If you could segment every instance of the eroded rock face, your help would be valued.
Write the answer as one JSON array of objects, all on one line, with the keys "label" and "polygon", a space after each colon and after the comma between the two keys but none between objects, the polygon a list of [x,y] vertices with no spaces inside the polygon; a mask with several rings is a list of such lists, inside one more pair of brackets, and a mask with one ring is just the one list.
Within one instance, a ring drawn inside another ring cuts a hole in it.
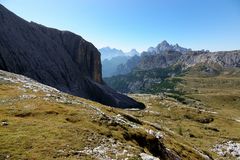
[{"label": "eroded rock face", "polygon": [[209,64],[210,63],[214,63],[219,65],[225,68],[240,67],[240,51],[238,50],[234,50],[236,51],[229,51],[211,52],[199,52],[201,51],[190,52],[181,56],[178,62],[183,64],[188,68],[200,63],[205,63]]},{"label": "eroded rock face", "polygon": [[150,55],[144,55],[142,56],[140,61],[137,67],[142,70],[147,70],[157,68],[165,68],[170,66],[176,63],[180,57],[181,57],[182,53],[177,51],[165,51],[160,54]]},{"label": "eroded rock face", "polygon": [[66,31],[60,31],[56,29],[46,27],[32,22],[30,23],[22,19],[6,9],[4,6],[0,5],[0,69],[20,74],[27,76],[47,85],[52,86],[62,91],[85,98],[97,101],[104,104],[116,107],[127,108],[131,107],[144,108],[144,105],[135,101],[127,96],[119,94],[104,84],[102,78],[100,55],[99,51],[94,46],[94,45],[88,42],[81,37],[73,33]]}]

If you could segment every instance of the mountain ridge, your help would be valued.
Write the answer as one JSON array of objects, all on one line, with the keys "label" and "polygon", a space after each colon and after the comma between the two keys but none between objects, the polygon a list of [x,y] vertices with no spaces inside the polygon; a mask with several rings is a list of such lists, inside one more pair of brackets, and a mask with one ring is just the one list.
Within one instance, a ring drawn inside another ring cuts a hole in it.
[{"label": "mountain ridge", "polygon": [[129,59],[124,65],[119,65],[117,75],[104,79],[110,86],[119,91],[125,93],[157,93],[161,92],[174,90],[174,87],[178,80],[168,81],[168,79],[174,77],[178,76],[183,75],[188,72],[197,72],[193,75],[209,76],[211,77],[217,76],[229,69],[240,68],[240,50],[226,51],[210,52],[206,50],[196,51],[191,51],[184,53],[176,51],[170,50],[158,52],[148,52],[144,53],[140,56]]},{"label": "mountain ridge", "polygon": [[175,51],[183,53],[186,53],[193,50],[189,48],[189,49],[182,47],[177,44],[174,45],[170,44],[165,40],[164,40],[155,47],[149,47],[147,51],[143,52],[146,54],[148,53],[149,54],[161,54],[161,52],[170,51]]},{"label": "mountain ridge", "polygon": [[137,58],[131,58],[124,64],[118,66],[117,69],[116,75],[120,74],[120,75],[129,73],[130,72],[134,69],[141,69],[146,70],[156,68],[164,68],[174,64],[181,64],[186,68],[196,65],[198,63],[203,63],[208,62],[219,63],[224,66],[222,67],[228,67],[226,66],[232,67],[239,66],[240,63],[239,58],[240,50],[211,52],[208,50],[203,50],[205,49],[195,51],[189,48],[189,49],[182,47],[177,44],[173,45],[169,44],[168,42],[164,40],[164,41],[160,43],[154,48],[155,47],[151,47],[146,51],[142,52],[140,56]]},{"label": "mountain ridge", "polygon": [[109,47],[104,47],[99,49],[98,49],[101,54],[101,60],[104,61],[106,59],[111,60],[112,58],[122,56],[131,57],[135,55],[139,55],[140,53],[135,49],[131,49],[130,51],[126,52],[125,52],[120,49],[113,48]]}]

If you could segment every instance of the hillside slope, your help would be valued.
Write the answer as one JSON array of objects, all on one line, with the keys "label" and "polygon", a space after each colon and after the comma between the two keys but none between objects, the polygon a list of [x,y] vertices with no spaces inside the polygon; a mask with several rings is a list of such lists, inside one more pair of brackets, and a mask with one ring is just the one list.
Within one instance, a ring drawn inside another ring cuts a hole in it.
[{"label": "hillside slope", "polygon": [[[23,76],[3,71],[0,71],[0,119],[1,123],[0,130],[0,159],[52,159],[54,158],[61,159],[123,159],[127,158],[134,159],[141,159],[141,157],[149,156],[153,155],[162,159],[178,159],[178,155],[164,146],[161,131],[146,122],[140,120],[124,112],[125,111],[104,106],[98,103],[63,93],[51,87],[39,83]],[[201,157],[201,155],[195,152],[194,157]]]},{"label": "hillside slope", "polygon": [[[240,123],[238,122],[239,108],[236,107],[240,99],[236,97],[232,107],[221,109],[217,106],[212,108],[205,104],[204,99],[201,103],[197,100],[191,100],[189,104],[184,104],[178,101],[174,98],[162,95],[130,95],[146,104],[147,109],[143,110],[123,110],[102,105],[98,103],[81,98],[72,96],[59,91],[53,88],[39,83],[23,76],[3,71],[0,72],[0,142],[0,159],[100,159],[104,160],[109,159],[133,159],[146,160],[147,157],[174,160],[179,159],[194,160],[220,158],[218,154],[224,153],[226,158],[233,159],[235,158],[228,153],[217,151],[214,146],[220,145],[224,142],[229,142],[229,145],[238,145]],[[221,100],[217,98],[219,101],[214,105],[227,104],[226,98]],[[233,148],[235,155],[238,152]]]}]

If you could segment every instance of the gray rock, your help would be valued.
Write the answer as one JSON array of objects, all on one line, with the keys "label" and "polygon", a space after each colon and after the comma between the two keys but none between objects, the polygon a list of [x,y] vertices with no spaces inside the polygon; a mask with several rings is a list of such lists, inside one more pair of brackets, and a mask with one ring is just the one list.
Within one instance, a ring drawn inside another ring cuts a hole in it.
[{"label": "gray rock", "polygon": [[162,53],[160,54],[151,55],[147,54],[143,54],[141,57],[141,59],[136,67],[142,70],[147,70],[157,68],[165,68],[170,66],[176,64],[176,63],[180,57],[181,57],[182,53],[177,51],[162,51]]},{"label": "gray rock", "polygon": [[2,121],[1,124],[1,126],[7,126],[8,124],[8,122],[6,121]]},{"label": "gray rock", "polygon": [[240,156],[240,143],[238,143],[233,141],[229,141],[221,144],[216,144],[212,150],[213,151],[217,153],[217,154],[221,156],[225,156],[230,155],[236,158],[239,158]]},{"label": "gray rock", "polygon": [[209,64],[214,63],[219,65],[222,67],[227,68],[236,67],[240,67],[240,50],[236,50],[234,51],[228,51],[212,52],[208,52],[196,51],[190,52],[181,56],[178,62],[179,63],[181,63],[187,68],[194,66],[197,64],[201,63],[205,63]]},{"label": "gray rock", "polygon": [[145,153],[141,153],[140,156],[142,160],[161,160],[159,158],[149,155]]}]

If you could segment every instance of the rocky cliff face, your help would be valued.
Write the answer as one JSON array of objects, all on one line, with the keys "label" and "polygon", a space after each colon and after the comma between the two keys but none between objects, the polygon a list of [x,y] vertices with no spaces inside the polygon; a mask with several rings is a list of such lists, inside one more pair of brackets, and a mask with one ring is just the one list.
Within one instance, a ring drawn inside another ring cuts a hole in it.
[{"label": "rocky cliff face", "polygon": [[181,57],[182,53],[177,51],[165,51],[160,54],[152,55],[144,55],[142,56],[140,61],[137,67],[142,70],[147,70],[157,68],[165,68],[174,64],[178,61],[179,57]]},{"label": "rocky cliff face", "polygon": [[46,27],[32,22],[30,23],[20,18],[11,12],[7,10],[4,6],[0,5],[0,69],[24,75],[32,78],[40,82],[56,88],[62,91],[75,95],[97,101],[106,105],[125,108],[132,107],[143,108],[143,105],[124,95],[119,94],[104,84],[102,79],[101,68],[100,54],[93,44],[86,41],[81,37],[73,33],[66,31],[60,31],[56,29]]},{"label": "rocky cliff face", "polygon": [[230,51],[212,52],[202,52],[200,51],[190,52],[186,54],[181,56],[178,62],[178,63],[182,63],[186,68],[191,67],[197,64],[202,63],[215,63],[225,68],[232,67],[240,67],[240,51],[238,50],[234,50],[236,51]]}]

